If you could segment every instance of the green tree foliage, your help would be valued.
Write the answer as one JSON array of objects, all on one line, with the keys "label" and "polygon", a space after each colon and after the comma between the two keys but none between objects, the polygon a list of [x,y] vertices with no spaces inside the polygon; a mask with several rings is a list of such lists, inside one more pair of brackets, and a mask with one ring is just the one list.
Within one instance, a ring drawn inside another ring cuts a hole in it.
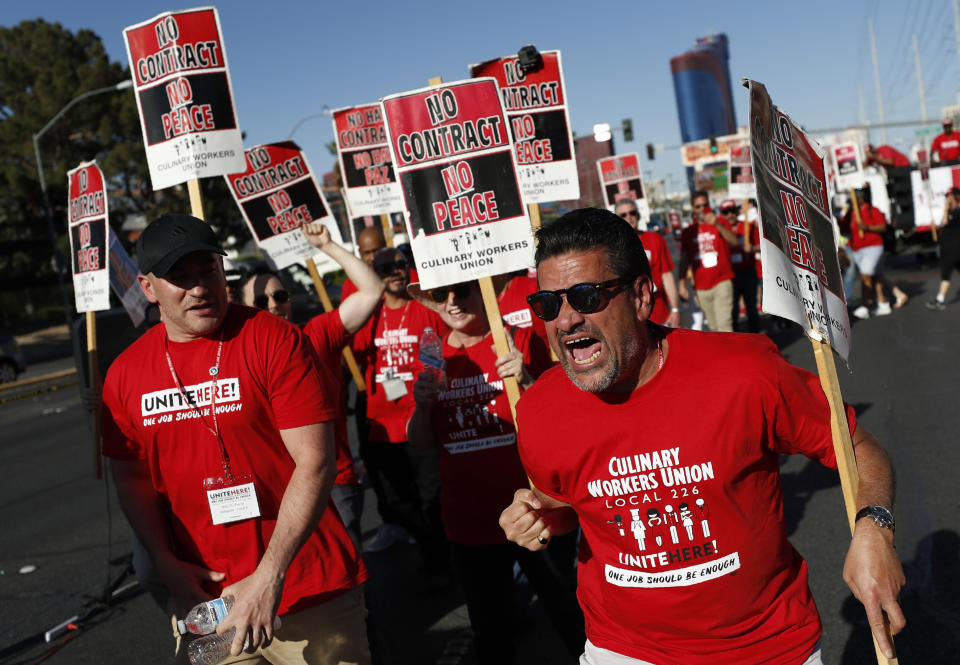
[{"label": "green tree foliage", "polygon": [[[84,28],[74,33],[57,24],[38,19],[24,21],[14,27],[0,27],[0,274],[4,275],[0,291],[57,282],[47,226],[31,137],[75,97],[88,91],[111,86],[130,78],[129,70],[118,62],[111,62],[98,35]],[[75,104],[40,138],[40,150],[58,245],[66,241],[67,172],[82,162],[96,159],[109,183],[111,225],[118,234],[128,215],[144,215],[148,221],[167,211],[190,212],[186,185],[155,192],[151,187],[133,88],[92,96]],[[238,211],[221,178],[203,180],[205,215],[222,239],[232,235],[241,243],[249,236]]]}]

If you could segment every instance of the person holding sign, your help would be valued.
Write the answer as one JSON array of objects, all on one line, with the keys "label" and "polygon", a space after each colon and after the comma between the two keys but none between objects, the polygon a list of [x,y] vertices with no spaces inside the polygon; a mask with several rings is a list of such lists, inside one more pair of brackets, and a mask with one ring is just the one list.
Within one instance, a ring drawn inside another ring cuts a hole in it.
[{"label": "person holding sign", "polygon": [[[350,337],[365,324],[379,303],[383,290],[383,284],[372,268],[333,241],[326,226],[320,222],[302,226],[302,231],[309,242],[329,256],[343,267],[348,276],[359,288],[343,300],[336,310],[315,316],[303,327],[303,331],[312,344],[322,367],[340,384],[342,350],[347,346]],[[345,413],[342,403],[343,386],[339,385],[336,394],[339,414],[335,422],[336,463],[337,473],[331,492],[332,499],[345,526],[358,547],[362,542],[360,521],[363,507],[363,492],[355,469],[347,432]],[[290,322],[292,314],[289,298],[277,274],[269,269],[252,272],[243,286],[244,305],[265,309]]]},{"label": "person holding sign", "polygon": [[731,313],[733,305],[733,271],[730,256],[730,244],[737,244],[737,236],[719,220],[710,208],[706,192],[698,191],[692,195],[693,223],[682,232],[680,265],[678,273],[680,297],[687,299],[686,277],[688,268],[692,269],[697,305],[704,311],[710,330],[731,332],[733,328]]},{"label": "person holding sign", "polygon": [[352,345],[359,362],[364,365],[367,390],[367,421],[369,429],[365,439],[361,437],[361,453],[377,498],[377,507],[384,524],[367,547],[368,551],[379,551],[413,535],[421,545],[421,566],[424,573],[433,574],[445,571],[447,562],[447,548],[440,516],[437,451],[420,451],[407,443],[406,424],[415,405],[412,393],[415,370],[419,361],[419,338],[428,326],[441,334],[446,331],[446,326],[436,312],[413,300],[407,291],[410,267],[403,253],[396,248],[386,248],[375,254],[373,268],[384,283],[384,297],[370,321],[355,335]]},{"label": "person holding sign", "polygon": [[526,481],[516,446],[516,433],[503,379],[513,375],[522,388],[528,388],[537,376],[552,364],[547,348],[531,327],[515,328],[509,336],[510,352],[497,357],[479,286],[475,281],[422,291],[416,282],[408,288],[416,300],[438,313],[450,330],[442,342],[446,376],[445,385],[436,372],[421,371],[414,385],[415,409],[406,427],[410,443],[423,449],[440,449],[441,504],[444,527],[451,546],[474,633],[478,664],[485,665],[507,665],[517,663],[513,638],[516,621],[513,567],[518,561],[574,658],[579,655],[584,640],[583,619],[574,595],[573,556],[576,536],[564,544],[572,555],[557,567],[569,572],[569,579],[555,579],[543,554],[530,552],[508,542],[496,523],[503,506],[510,501],[516,486]]},{"label": "person holding sign", "polygon": [[676,281],[673,272],[675,267],[668,248],[662,235],[653,231],[643,231],[639,230],[640,214],[636,201],[632,199],[622,199],[615,205],[615,214],[635,228],[642,242],[650,267],[656,296],[651,318],[654,322],[672,327],[680,327],[679,299]]},{"label": "person holding sign", "polygon": [[948,116],[943,118],[942,123],[943,132],[935,137],[931,145],[930,153],[931,157],[931,162],[934,166],[946,163],[951,163],[960,159],[960,133],[954,132],[953,119]]},{"label": "person holding sign", "polygon": [[[182,618],[193,605],[216,596],[234,596],[234,607],[217,629],[222,633],[237,628],[230,652],[237,656],[245,646],[271,663],[370,663],[361,584],[368,576],[357,550],[335,512],[326,509],[335,472],[332,422],[337,415],[332,381],[315,366],[309,343],[298,329],[268,313],[228,303],[221,249],[210,226],[191,215],[165,214],[148,226],[137,242],[138,280],[148,300],[159,304],[163,320],[133,344],[111,365],[104,387],[104,454],[112,459],[120,505],[171,595],[168,611]],[[177,662],[187,662],[186,637],[178,640]],[[282,627],[274,632],[274,616],[282,616]]]},{"label": "person holding sign", "polygon": [[[574,210],[539,232],[536,260],[541,291],[530,298],[536,313],[545,319],[550,342],[563,368],[546,371],[518,402],[518,449],[534,489],[519,489],[499,520],[509,540],[537,552],[579,524],[590,550],[581,549],[578,596],[585,613],[587,639],[581,665],[672,663],[707,665],[762,663],[820,664],[821,623],[808,585],[806,564],[787,538],[779,470],[781,453],[800,453],[835,468],[829,407],[817,376],[788,364],[765,335],[707,334],[651,324],[652,292],[649,267],[633,230],[605,210]],[[844,579],[864,605],[874,634],[889,657],[893,650],[883,628],[885,612],[894,634],[906,625],[897,597],[905,578],[893,544],[893,474],[885,452],[847,406],[859,477],[858,518],[844,568]],[[680,403],[698,406],[693,418]]]},{"label": "person holding sign", "polygon": [[932,300],[926,303],[927,309],[944,311],[946,307],[945,301],[953,270],[960,270],[960,187],[950,187],[945,196],[945,208],[944,217],[940,232],[940,269],[941,279],[936,297]]},{"label": "person holding sign", "polygon": [[862,304],[853,311],[853,316],[860,319],[891,314],[893,308],[900,308],[908,301],[908,296],[896,284],[891,287],[895,298],[893,306],[888,302],[884,293],[884,285],[891,286],[883,275],[884,237],[888,224],[885,215],[872,204],[869,186],[859,191],[859,215],[854,214],[852,207],[846,211],[840,222],[841,231],[849,238],[853,257],[861,276]]},{"label": "person holding sign", "polygon": [[720,203],[721,216],[730,229],[736,233],[737,243],[731,247],[731,262],[734,273],[733,282],[733,306],[731,312],[734,331],[738,326],[741,299],[747,315],[748,332],[755,333],[759,331],[759,315],[757,305],[757,297],[760,281],[757,273],[754,249],[759,246],[759,231],[754,220],[748,220],[748,211],[743,214],[744,221],[739,221],[740,207],[735,201],[729,199]]}]

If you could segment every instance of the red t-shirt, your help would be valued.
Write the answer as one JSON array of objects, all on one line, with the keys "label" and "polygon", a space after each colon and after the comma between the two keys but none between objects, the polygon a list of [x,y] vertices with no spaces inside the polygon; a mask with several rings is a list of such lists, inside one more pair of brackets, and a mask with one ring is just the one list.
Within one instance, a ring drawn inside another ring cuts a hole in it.
[{"label": "red t-shirt", "polygon": [[[846,229],[849,234],[851,248],[855,251],[865,247],[884,245],[884,234],[863,229],[863,236],[861,237],[860,229],[857,228],[852,213],[848,213],[844,218]],[[860,206],[860,217],[863,224],[873,226],[880,225],[887,226],[887,221],[883,213],[878,209],[865,203]]]},{"label": "red t-shirt", "polygon": [[527,296],[537,292],[539,288],[535,278],[524,276],[520,276],[512,278],[498,298],[499,306],[503,320],[507,325],[517,328],[526,328],[531,327],[544,343],[548,345],[544,321],[534,314],[526,300]]},{"label": "red t-shirt", "polygon": [[638,233],[647,256],[656,293],[652,312],[649,319],[656,323],[664,323],[670,315],[670,309],[663,286],[663,273],[672,272],[675,268],[674,264],[665,240],[661,234],[652,231]]},{"label": "red t-shirt", "polygon": [[952,161],[960,159],[960,132],[953,131],[950,134],[942,133],[936,136],[931,146],[931,155],[936,152],[940,162]]},{"label": "red t-shirt", "polygon": [[[801,453],[835,469],[828,405],[816,376],[789,364],[765,336],[666,329],[668,353],[658,374],[627,396],[595,394],[577,389],[559,367],[546,371],[518,402],[519,448],[526,472],[538,489],[574,507],[583,533],[579,559],[578,598],[585,612],[587,637],[597,646],[649,662],[712,665],[751,663],[800,663],[810,654],[821,634],[820,620],[808,585],[806,564],[788,540],[784,523],[779,454]],[[854,430],[855,416],[848,407],[849,429]]]},{"label": "red t-shirt", "polygon": [[[107,374],[103,394],[103,455],[120,460],[145,460],[153,486],[168,505],[174,554],[181,559],[226,574],[225,581],[204,583],[204,589],[213,595],[254,572],[273,534],[281,501],[295,465],[278,431],[330,420],[336,417],[332,383],[318,366],[304,335],[292,325],[264,311],[231,304],[224,321],[222,353],[217,376],[217,423],[235,474],[251,473],[262,516],[213,526],[203,480],[224,473],[210,414],[202,421],[182,399],[166,360],[165,345],[179,378],[188,393],[197,390],[199,407],[209,411],[209,397],[204,401],[202,390],[211,384],[210,368],[215,366],[220,334],[183,343],[167,342],[165,326],[154,326],[117,358]],[[302,610],[358,585],[368,577],[360,556],[330,503],[319,523],[288,567],[279,614]]]},{"label": "red t-shirt", "polygon": [[[468,348],[451,347],[446,336],[443,342],[443,355],[447,362],[447,389],[441,391],[431,413],[435,442],[442,447],[439,467],[441,511],[446,533],[451,542],[473,545],[507,543],[499,522],[500,513],[511,501],[517,488],[526,486],[527,482],[516,446],[516,432],[506,392],[495,367],[496,357],[490,335]],[[546,347],[530,327],[511,330],[515,345],[523,353],[528,372],[535,377],[552,364]]]},{"label": "red t-shirt", "polygon": [[[760,238],[757,223],[753,222],[749,223],[741,221],[737,223],[735,231],[739,237],[738,247],[731,247],[731,262],[734,273],[748,272],[756,270],[756,262],[755,255],[759,248]],[[743,249],[745,235],[748,229],[750,233],[750,242],[753,249],[749,252]]]},{"label": "red t-shirt", "polygon": [[704,223],[695,223],[683,230],[681,237],[681,251],[688,257],[688,261],[693,270],[695,290],[704,290],[712,288],[724,281],[732,279],[733,275],[730,258],[730,249],[728,243],[714,226]]},{"label": "red t-shirt", "polygon": [[876,148],[876,151],[879,157],[886,160],[891,158],[893,161],[893,167],[905,167],[911,165],[908,157],[892,147],[888,145],[881,145]]},{"label": "red t-shirt", "polygon": [[[367,388],[367,417],[370,426],[369,441],[404,443],[407,439],[406,425],[415,406],[412,393],[416,371],[419,367],[419,340],[426,327],[431,327],[441,336],[447,331],[447,327],[436,313],[413,300],[408,300],[404,306],[392,310],[381,301],[368,323],[354,335],[353,346],[359,361],[365,366],[365,381]],[[403,381],[407,393],[396,399],[388,400],[382,384],[392,376]]]},{"label": "red t-shirt", "polygon": [[348,344],[350,336],[344,327],[338,309],[315,316],[305,325],[303,330],[317,355],[320,364],[337,383],[336,402],[338,415],[335,421],[335,432],[337,475],[334,484],[347,485],[359,483],[350,449],[342,397],[341,362],[343,348]]},{"label": "red t-shirt", "polygon": [[340,302],[342,303],[350,295],[357,292],[359,290],[354,283],[347,277],[342,285],[341,289]]}]

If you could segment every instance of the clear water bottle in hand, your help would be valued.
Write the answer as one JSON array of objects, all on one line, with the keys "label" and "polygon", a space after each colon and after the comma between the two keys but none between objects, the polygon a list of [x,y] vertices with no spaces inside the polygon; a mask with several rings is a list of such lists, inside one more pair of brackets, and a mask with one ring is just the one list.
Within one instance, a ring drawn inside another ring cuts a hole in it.
[{"label": "clear water bottle in hand", "polygon": [[440,337],[431,327],[426,327],[419,341],[419,359],[424,367],[424,371],[429,373],[442,386],[446,385],[445,366],[445,361],[443,357],[442,343]]},{"label": "clear water bottle in hand", "polygon": [[217,626],[232,609],[234,601],[233,596],[212,599],[199,604],[192,608],[185,619],[178,620],[178,629],[181,635],[189,633],[200,635],[206,635],[213,632]]},{"label": "clear water bottle in hand", "polygon": [[[222,635],[214,633],[201,637],[189,643],[187,648],[189,661],[192,665],[215,665],[230,656],[230,648],[236,632],[235,628]],[[274,634],[281,627],[280,617],[274,617]],[[245,639],[244,648],[249,644]]]}]

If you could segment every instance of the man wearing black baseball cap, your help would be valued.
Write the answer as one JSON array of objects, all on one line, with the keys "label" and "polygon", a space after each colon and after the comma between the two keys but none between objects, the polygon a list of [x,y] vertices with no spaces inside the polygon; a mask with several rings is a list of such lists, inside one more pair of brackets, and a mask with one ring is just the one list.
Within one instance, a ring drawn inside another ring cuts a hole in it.
[{"label": "man wearing black baseball cap", "polygon": [[[269,661],[299,664],[342,661],[370,664],[360,584],[368,577],[358,552],[335,511],[326,510],[334,477],[333,421],[337,414],[333,381],[315,365],[307,340],[295,326],[263,311],[228,303],[221,249],[214,233],[204,221],[188,215],[166,214],[147,227],[137,242],[138,280],[148,300],[159,305],[163,322],[147,332],[112,363],[104,384],[103,451],[110,458],[121,506],[169,593],[168,612],[181,619],[196,604],[218,596],[233,596],[233,606],[220,629],[237,628],[230,651],[237,656],[244,647]],[[177,662],[187,662],[185,636],[177,638]],[[273,621],[276,615],[283,617],[279,629]]]}]

